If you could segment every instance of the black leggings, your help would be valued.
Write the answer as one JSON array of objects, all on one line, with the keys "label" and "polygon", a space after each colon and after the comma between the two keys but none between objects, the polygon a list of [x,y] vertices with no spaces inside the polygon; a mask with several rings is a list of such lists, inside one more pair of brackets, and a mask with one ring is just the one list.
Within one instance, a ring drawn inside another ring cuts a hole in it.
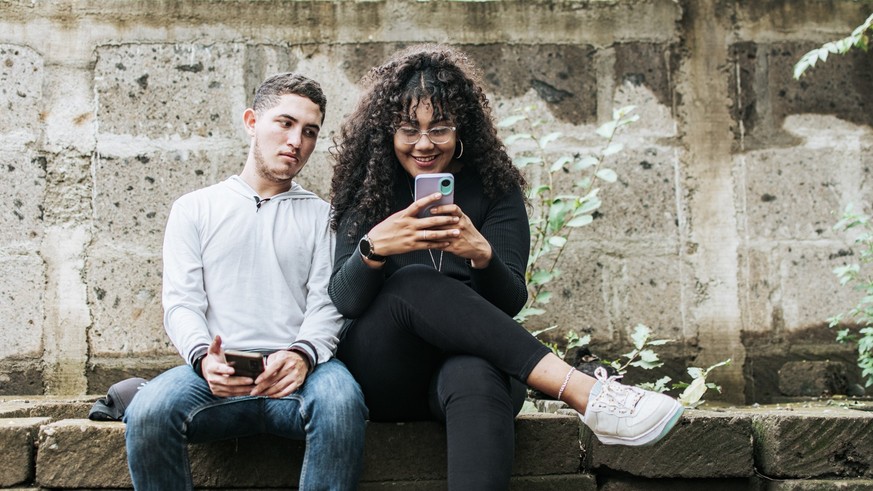
[{"label": "black leggings", "polygon": [[446,424],[448,449],[448,483],[451,490],[508,490],[514,451],[514,418],[524,401],[525,387],[520,381],[526,381],[533,367],[550,351],[509,316],[486,301],[469,287],[426,266],[415,265],[402,268],[389,278],[366,312],[351,325],[339,345],[338,355],[361,385],[372,421],[440,420]]}]

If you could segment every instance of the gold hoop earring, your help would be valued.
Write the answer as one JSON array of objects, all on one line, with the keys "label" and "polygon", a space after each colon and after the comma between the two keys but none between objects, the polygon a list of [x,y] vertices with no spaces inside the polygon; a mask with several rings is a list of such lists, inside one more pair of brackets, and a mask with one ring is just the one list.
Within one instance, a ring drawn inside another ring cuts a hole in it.
[{"label": "gold hoop earring", "polygon": [[464,152],[464,148],[462,140],[458,139],[458,142],[460,146],[460,151],[458,155],[454,157],[456,159],[460,159],[462,156]]}]

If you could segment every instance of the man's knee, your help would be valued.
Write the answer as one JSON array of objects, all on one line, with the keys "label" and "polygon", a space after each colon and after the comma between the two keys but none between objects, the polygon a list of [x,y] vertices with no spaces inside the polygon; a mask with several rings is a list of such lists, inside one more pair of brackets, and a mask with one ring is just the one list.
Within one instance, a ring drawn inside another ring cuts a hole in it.
[{"label": "man's knee", "polygon": [[362,424],[366,421],[368,414],[360,386],[341,361],[333,359],[317,367],[316,372],[306,381],[307,398],[311,398],[318,414],[328,419],[337,418],[350,422]]}]

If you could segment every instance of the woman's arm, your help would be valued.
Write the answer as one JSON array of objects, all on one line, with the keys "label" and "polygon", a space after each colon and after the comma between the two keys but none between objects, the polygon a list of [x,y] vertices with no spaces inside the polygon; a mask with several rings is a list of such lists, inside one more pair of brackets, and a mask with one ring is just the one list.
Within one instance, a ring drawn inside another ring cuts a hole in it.
[{"label": "woman's arm", "polygon": [[358,250],[358,242],[361,237],[349,237],[349,231],[350,219],[344,219],[339,225],[336,236],[336,245],[333,271],[328,288],[328,292],[337,309],[346,318],[356,318],[362,315],[381,289],[384,282],[384,273],[381,268],[375,269],[366,265]]},{"label": "woman's arm", "polygon": [[525,279],[530,243],[530,232],[526,209],[520,189],[514,189],[503,196],[492,201],[479,230],[491,245],[493,253],[490,261],[484,269],[470,268],[471,285],[483,297],[509,315],[514,316],[523,308],[528,297]]}]

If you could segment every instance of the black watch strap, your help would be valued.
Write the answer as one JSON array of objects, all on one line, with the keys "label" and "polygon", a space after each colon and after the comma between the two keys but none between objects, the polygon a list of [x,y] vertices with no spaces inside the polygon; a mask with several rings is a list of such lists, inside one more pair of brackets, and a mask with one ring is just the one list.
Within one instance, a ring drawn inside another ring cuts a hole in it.
[{"label": "black watch strap", "polygon": [[378,262],[385,262],[388,258],[385,256],[379,255],[374,252],[374,246],[369,236],[365,234],[359,242],[359,251],[362,256],[367,259]]}]

